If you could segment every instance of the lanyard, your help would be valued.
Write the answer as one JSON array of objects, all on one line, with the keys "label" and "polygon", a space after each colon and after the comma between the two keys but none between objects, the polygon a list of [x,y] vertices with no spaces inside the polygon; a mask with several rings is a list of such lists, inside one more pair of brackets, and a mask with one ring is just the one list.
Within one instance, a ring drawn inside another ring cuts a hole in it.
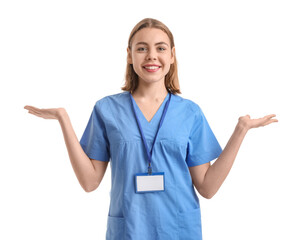
[{"label": "lanyard", "polygon": [[141,125],[136,112],[134,104],[134,100],[131,94],[130,93],[132,105],[135,117],[140,131],[141,136],[143,140],[144,145],[148,158],[149,163],[148,170],[148,174],[150,175],[152,174],[151,161],[152,153],[155,142],[160,128],[162,125],[168,108],[171,98],[171,94],[169,91],[169,98],[165,105],[158,128],[156,133],[150,152],[149,150]]}]

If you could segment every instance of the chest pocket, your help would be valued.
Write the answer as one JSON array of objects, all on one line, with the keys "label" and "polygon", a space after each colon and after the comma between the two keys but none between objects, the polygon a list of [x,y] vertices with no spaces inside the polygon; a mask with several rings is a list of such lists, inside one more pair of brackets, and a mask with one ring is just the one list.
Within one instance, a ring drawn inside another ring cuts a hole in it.
[{"label": "chest pocket", "polygon": [[159,157],[161,156],[164,160],[166,162],[167,166],[171,166],[175,171],[181,171],[186,174],[187,170],[186,158],[187,156],[187,145],[188,144],[164,139],[159,141],[160,147],[159,145],[158,151]]}]

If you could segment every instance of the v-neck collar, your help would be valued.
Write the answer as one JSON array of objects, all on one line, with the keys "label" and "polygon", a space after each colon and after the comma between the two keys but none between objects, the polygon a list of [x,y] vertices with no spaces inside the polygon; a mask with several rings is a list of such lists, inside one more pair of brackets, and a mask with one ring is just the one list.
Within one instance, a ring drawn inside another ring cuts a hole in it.
[{"label": "v-neck collar", "polygon": [[167,94],[160,106],[155,113],[150,121],[148,121],[143,113],[137,104],[135,100],[131,94],[129,90],[129,95],[130,99],[132,97],[134,101],[135,105],[134,103],[136,109],[138,110],[139,114],[144,121],[145,122],[148,124],[152,124],[155,120],[156,119],[158,114],[161,112],[162,112],[162,108],[164,107],[165,103],[167,100],[169,96],[169,91]]}]

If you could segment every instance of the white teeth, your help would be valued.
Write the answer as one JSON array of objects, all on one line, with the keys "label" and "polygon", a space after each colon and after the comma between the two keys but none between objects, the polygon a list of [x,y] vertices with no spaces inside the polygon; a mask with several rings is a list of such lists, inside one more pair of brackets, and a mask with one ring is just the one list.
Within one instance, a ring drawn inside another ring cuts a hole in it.
[{"label": "white teeth", "polygon": [[160,67],[155,66],[151,66],[149,67],[144,67],[147,69],[156,69]]}]

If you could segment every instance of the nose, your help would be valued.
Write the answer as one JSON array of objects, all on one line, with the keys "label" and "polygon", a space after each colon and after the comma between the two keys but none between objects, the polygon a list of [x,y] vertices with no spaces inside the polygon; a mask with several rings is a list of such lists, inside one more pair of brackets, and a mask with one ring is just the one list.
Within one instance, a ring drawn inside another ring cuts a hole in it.
[{"label": "nose", "polygon": [[152,48],[150,48],[150,50],[148,52],[146,56],[146,60],[156,60],[156,50]]}]

